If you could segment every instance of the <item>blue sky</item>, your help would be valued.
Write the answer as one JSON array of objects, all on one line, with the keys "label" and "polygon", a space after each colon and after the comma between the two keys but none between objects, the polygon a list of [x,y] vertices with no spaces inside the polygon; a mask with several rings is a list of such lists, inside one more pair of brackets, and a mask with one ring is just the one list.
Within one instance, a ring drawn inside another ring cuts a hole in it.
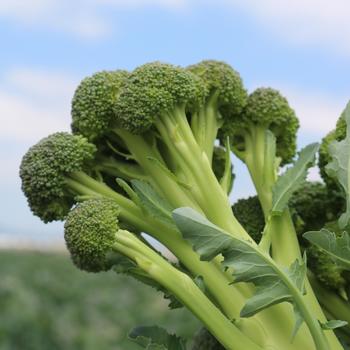
[{"label": "blue sky", "polygon": [[[201,1],[197,0],[92,0],[88,1],[64,0],[0,0],[0,12],[1,53],[0,58],[0,156],[2,166],[0,172],[0,239],[13,235],[26,235],[30,238],[56,239],[62,236],[62,223],[44,225],[30,213],[20,189],[18,170],[21,157],[28,147],[49,133],[60,130],[69,130],[70,116],[70,101],[75,87],[83,77],[99,70],[121,68],[131,69],[145,62],[159,60],[181,65],[188,65],[206,58],[225,60],[239,71],[249,91],[258,86],[271,86],[279,89],[288,99],[300,118],[299,146],[318,140],[333,127],[337,118],[350,96],[350,27],[347,22],[350,15],[350,3],[346,0],[335,0],[331,2],[323,0],[236,0]],[[233,198],[246,196],[253,192],[251,185],[242,166],[236,161],[237,180]],[[316,172],[312,172],[311,177],[317,178]]]}]

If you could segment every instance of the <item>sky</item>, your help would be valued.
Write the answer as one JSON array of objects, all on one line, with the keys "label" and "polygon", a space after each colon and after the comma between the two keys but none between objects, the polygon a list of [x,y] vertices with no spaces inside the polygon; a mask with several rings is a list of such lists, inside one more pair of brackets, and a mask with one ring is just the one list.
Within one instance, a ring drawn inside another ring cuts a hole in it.
[{"label": "sky", "polygon": [[[76,86],[84,77],[101,70],[118,69],[132,69],[144,63],[156,60],[184,66],[206,59],[224,60],[240,72],[246,87],[251,91],[260,86],[269,86],[279,89],[287,98],[299,117],[301,126],[298,141],[299,147],[321,139],[332,128],[350,97],[350,2],[346,0],[219,0],[211,1],[183,0],[0,0],[0,146],[0,242],[12,237],[19,237],[30,240],[62,240],[62,223],[44,224],[31,214],[20,188],[18,170],[21,158],[30,146],[51,133],[70,130],[70,102]],[[244,167],[235,159],[236,180],[232,200],[252,194],[253,189]],[[310,176],[313,180],[318,178],[317,171],[312,170]]]}]

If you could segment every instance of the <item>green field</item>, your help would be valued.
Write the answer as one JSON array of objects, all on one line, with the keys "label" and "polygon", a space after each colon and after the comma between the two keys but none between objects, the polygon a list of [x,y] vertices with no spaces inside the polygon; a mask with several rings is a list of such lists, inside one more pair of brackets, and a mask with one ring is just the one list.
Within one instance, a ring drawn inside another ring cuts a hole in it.
[{"label": "green field", "polygon": [[199,327],[199,323],[183,309],[171,311],[167,311],[167,304],[161,294],[129,278],[111,273],[91,274],[79,271],[71,263],[68,256],[54,253],[22,252],[0,251],[0,350],[113,350],[136,350],[141,348],[129,341],[126,336],[129,330],[137,325],[152,325],[157,324],[186,337],[190,337]]}]

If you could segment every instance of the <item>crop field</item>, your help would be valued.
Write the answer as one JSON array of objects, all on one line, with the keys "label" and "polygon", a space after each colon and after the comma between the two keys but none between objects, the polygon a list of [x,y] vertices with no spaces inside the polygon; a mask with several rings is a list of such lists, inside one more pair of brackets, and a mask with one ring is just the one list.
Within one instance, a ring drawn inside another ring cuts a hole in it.
[{"label": "crop field", "polygon": [[186,337],[191,336],[201,325],[184,309],[168,311],[166,301],[160,293],[129,278],[111,272],[95,274],[81,272],[73,266],[67,255],[55,253],[0,251],[0,350],[120,350],[136,350],[141,348],[127,339],[127,331],[138,325],[159,325]]}]

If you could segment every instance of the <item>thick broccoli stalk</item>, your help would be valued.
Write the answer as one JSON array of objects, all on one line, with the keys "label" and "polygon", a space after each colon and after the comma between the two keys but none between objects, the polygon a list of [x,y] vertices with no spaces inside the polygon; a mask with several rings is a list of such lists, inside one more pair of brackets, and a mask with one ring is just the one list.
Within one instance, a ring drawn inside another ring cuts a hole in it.
[{"label": "thick broccoli stalk", "polygon": [[207,155],[209,162],[211,162],[214,148],[214,142],[217,138],[219,130],[225,122],[230,123],[230,119],[235,115],[240,113],[245,105],[247,100],[247,93],[243,86],[240,75],[231,66],[224,62],[212,60],[205,60],[186,68],[196,75],[202,80],[205,91],[205,98],[204,103],[200,105],[198,109],[194,111],[190,114],[191,126],[193,133],[200,147]]},{"label": "thick broccoli stalk", "polygon": [[144,272],[145,276],[155,281],[170,292],[200,320],[220,342],[227,349],[233,350],[246,349],[257,350],[261,348],[244,335],[203,293],[187,274],[180,271],[170,264],[151,248],[130,232],[119,228],[118,223],[119,209],[115,202],[109,199],[92,199],[79,204],[68,214],[65,226],[65,238],[68,250],[70,251],[73,262],[81,269],[92,272],[106,271],[112,268],[120,254],[131,260],[135,265]]}]

